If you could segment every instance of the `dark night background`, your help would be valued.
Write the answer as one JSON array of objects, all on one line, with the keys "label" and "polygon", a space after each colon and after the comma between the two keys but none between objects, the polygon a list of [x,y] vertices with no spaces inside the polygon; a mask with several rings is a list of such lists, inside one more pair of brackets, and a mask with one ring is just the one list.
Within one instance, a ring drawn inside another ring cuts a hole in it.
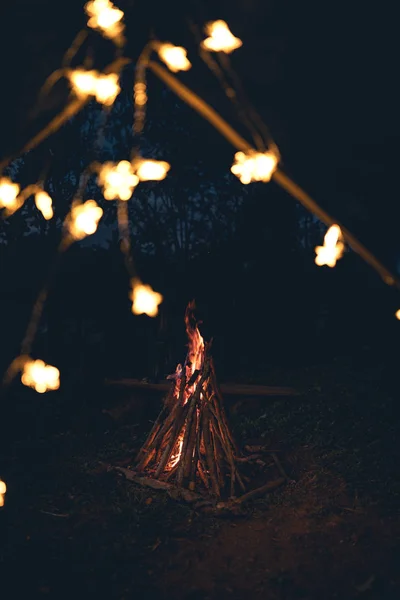
[{"label": "dark night background", "polygon": [[[105,209],[104,226],[87,242],[75,245],[64,257],[52,283],[33,354],[60,368],[62,391],[52,395],[66,420],[78,419],[83,407],[99,407],[104,378],[164,378],[185,355],[183,316],[186,303],[195,297],[205,338],[214,337],[214,355],[221,380],[290,384],[289,370],[312,370],[306,386],[312,388],[328,364],[334,382],[343,363],[351,369],[379,370],[380,385],[391,398],[397,368],[399,324],[393,315],[400,306],[400,297],[350,250],[333,269],[314,265],[314,246],[321,243],[326,229],[274,183],[243,186],[229,173],[235,151],[214,129],[164,87],[152,74],[148,75],[149,104],[145,131],[140,141],[132,136],[132,66],[127,67],[122,74],[122,90],[104,126],[98,105],[92,103],[36,149],[13,162],[5,171],[23,186],[35,181],[44,173],[58,219],[47,223],[38,215],[31,198],[23,210],[0,223],[1,338],[0,369],[2,373],[18,353],[36,295],[46,278],[61,235],[60,223],[72,201],[82,169],[93,160],[120,160],[128,157],[132,147],[139,142],[144,153],[171,162],[171,173],[163,183],[142,185],[129,207],[135,261],[142,279],[165,296],[158,319],[132,316],[128,296],[129,282],[119,248],[114,203],[105,203],[92,179],[85,197],[94,197]],[[387,2],[376,5],[358,1],[328,3],[288,0],[120,1],[118,5],[125,13],[127,43],[125,53],[134,63],[150,35],[185,47],[194,67],[177,77],[207,101],[245,137],[249,137],[216,80],[199,59],[189,21],[200,27],[209,20],[223,18],[244,44],[230,58],[247,94],[273,135],[282,155],[282,168],[324,208],[346,226],[394,273],[400,272],[398,164],[400,159],[400,138],[397,30],[394,5]],[[45,79],[60,63],[75,34],[85,25],[83,1],[17,0],[3,4],[0,10],[2,73],[0,124],[0,156],[13,155],[64,106],[68,98],[68,88],[59,82],[37,108],[37,95]],[[17,407],[20,397],[29,393],[28,402],[47,402],[16,382],[4,397],[10,426],[2,441],[12,440],[15,431],[30,432],[29,415],[44,432],[49,421]],[[112,60],[113,45],[91,32],[87,46],[98,70]],[[176,229],[184,222],[193,230],[189,244],[173,247]],[[77,65],[84,54],[79,53],[72,64]]]}]

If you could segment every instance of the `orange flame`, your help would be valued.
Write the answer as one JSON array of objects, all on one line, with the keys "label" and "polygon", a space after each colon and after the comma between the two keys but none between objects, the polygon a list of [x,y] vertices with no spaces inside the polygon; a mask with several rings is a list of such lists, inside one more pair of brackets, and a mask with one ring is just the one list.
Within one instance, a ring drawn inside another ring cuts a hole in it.
[{"label": "orange flame", "polygon": [[[204,356],[204,340],[199,331],[194,315],[195,303],[193,301],[188,304],[185,314],[185,320],[186,330],[189,340],[188,348],[189,347],[186,363],[186,380],[189,381],[195,371],[201,369]],[[192,392],[194,390],[189,390],[188,397]],[[193,387],[195,387],[197,381],[196,381]]]},{"label": "orange flame", "polygon": [[[194,315],[195,303],[193,301],[188,304],[185,314],[185,321],[186,331],[188,338],[188,354],[183,368],[181,364],[178,364],[174,375],[168,378],[175,379],[174,398],[178,401],[183,374],[185,373],[186,379],[186,384],[182,400],[183,404],[186,404],[189,398],[195,390],[200,378],[200,373],[191,385],[187,387],[187,382],[191,379],[196,370],[200,371],[202,367],[204,358],[204,340],[199,330]],[[169,471],[177,465],[181,456],[185,431],[184,427],[179,436],[165,470]]]}]

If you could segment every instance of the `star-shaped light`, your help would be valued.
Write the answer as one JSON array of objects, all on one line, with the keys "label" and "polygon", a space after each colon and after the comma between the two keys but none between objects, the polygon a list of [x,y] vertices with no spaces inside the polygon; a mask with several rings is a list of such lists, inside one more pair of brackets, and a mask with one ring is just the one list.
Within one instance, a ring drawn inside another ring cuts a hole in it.
[{"label": "star-shaped light", "polygon": [[15,209],[18,205],[17,198],[20,190],[20,186],[18,184],[14,183],[7,177],[0,177],[0,208]]},{"label": "star-shaped light", "polygon": [[236,49],[242,46],[242,41],[231,33],[226,22],[222,20],[217,20],[206,24],[205,31],[209,37],[202,41],[201,46],[209,51],[230,53]]},{"label": "star-shaped light", "polygon": [[21,379],[23,384],[34,389],[39,393],[43,393],[49,390],[57,390],[60,386],[60,382],[59,378],[60,374],[59,370],[53,366],[45,364],[43,360],[37,359],[39,360],[29,360],[25,362],[22,372]]},{"label": "star-shaped light", "polygon": [[274,152],[270,151],[262,152],[253,151],[241,152],[237,152],[235,155],[235,161],[231,168],[231,172],[237,176],[243,184],[248,184],[251,182],[258,181],[269,182],[278,164],[278,158]]},{"label": "star-shaped light", "polygon": [[85,6],[85,10],[89,18],[87,25],[91,28],[100,30],[106,38],[117,40],[123,32],[124,28],[122,21],[124,14],[120,9],[116,8],[114,4],[108,0],[90,0]]},{"label": "star-shaped light", "polygon": [[163,296],[152,289],[151,286],[142,284],[140,281],[132,280],[131,284],[132,284],[131,298],[132,302],[132,312],[137,315],[142,314],[146,314],[151,317],[155,317],[158,313],[158,306],[163,300]]},{"label": "star-shaped light", "polygon": [[68,76],[72,85],[73,90],[78,97],[84,99],[91,95],[95,97],[98,102],[107,106],[111,106],[120,92],[119,77],[117,73],[103,74],[95,70],[86,71],[82,69],[75,69],[70,72]]},{"label": "star-shaped light", "polygon": [[119,75],[115,73],[111,73],[107,75],[103,74],[99,74],[97,78],[95,89],[95,97],[98,102],[107,106],[111,106],[113,104],[121,89],[119,85]]},{"label": "star-shaped light", "polygon": [[4,506],[4,495],[6,492],[7,488],[5,482],[2,480],[0,480],[0,507]]},{"label": "star-shaped light", "polygon": [[344,243],[341,241],[342,237],[341,228],[337,225],[332,225],[328,230],[324,237],[324,245],[315,247],[316,254],[315,263],[319,266],[326,265],[330,267],[334,267],[337,261],[342,257],[345,247]]},{"label": "star-shaped light", "polygon": [[185,48],[177,46],[175,46],[170,43],[162,43],[158,45],[157,49],[160,59],[168,66],[171,71],[176,72],[181,71],[179,70],[186,71],[191,68],[191,64],[187,57],[187,52]]},{"label": "star-shaped light", "polygon": [[133,163],[134,168],[136,169],[136,173],[140,181],[157,181],[161,180],[165,178],[170,168],[170,164],[168,162],[149,159],[139,159]]},{"label": "star-shaped light", "polygon": [[97,205],[95,201],[91,199],[81,204],[76,204],[72,206],[71,211],[66,222],[67,227],[70,234],[74,240],[80,240],[89,235],[92,235],[97,229],[98,225],[103,213],[103,209]]},{"label": "star-shaped light", "polygon": [[128,160],[124,160],[117,163],[107,162],[102,165],[99,172],[98,181],[103,188],[103,195],[106,200],[113,200],[118,199],[126,201],[130,199],[136,186],[139,182],[139,178],[134,172],[132,164]]},{"label": "star-shaped light", "polygon": [[48,193],[43,190],[36,192],[35,197],[35,202],[36,206],[46,220],[50,220],[53,217],[52,200]]}]

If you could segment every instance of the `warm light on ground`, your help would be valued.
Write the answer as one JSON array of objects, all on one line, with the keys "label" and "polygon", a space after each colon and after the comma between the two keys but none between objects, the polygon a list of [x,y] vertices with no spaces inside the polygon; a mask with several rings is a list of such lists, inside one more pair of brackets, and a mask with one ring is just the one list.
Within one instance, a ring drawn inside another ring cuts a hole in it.
[{"label": "warm light on ground", "polygon": [[231,168],[231,172],[238,177],[243,184],[248,184],[257,181],[269,182],[272,176],[277,167],[278,162],[278,158],[273,152],[267,151],[263,153],[254,151],[245,152],[237,152],[235,155],[235,161]]},{"label": "warm light on ground", "polygon": [[56,367],[45,364],[43,360],[37,359],[39,360],[30,360],[25,363],[22,371],[21,380],[23,384],[34,389],[39,393],[43,393],[49,390],[57,390],[60,386],[60,378],[59,380],[60,372]]},{"label": "warm light on ground", "polygon": [[217,20],[206,24],[205,31],[209,37],[202,41],[202,45],[205,49],[216,52],[221,52],[229,53],[242,46],[242,41],[231,33],[226,22],[222,20]]},{"label": "warm light on ground", "polygon": [[98,180],[99,184],[103,187],[103,195],[106,200],[113,200],[118,199],[126,201],[130,199],[136,186],[139,182],[139,178],[134,172],[132,165],[129,161],[124,160],[117,163],[108,162],[103,164],[100,170]]},{"label": "warm light on ground", "polygon": [[334,267],[343,254],[345,246],[341,240],[342,236],[340,227],[337,225],[332,225],[328,230],[324,238],[324,245],[315,248],[316,253],[315,262],[318,266],[326,265],[330,267]]},{"label": "warm light on ground", "polygon": [[168,66],[171,71],[176,72],[181,70],[186,71],[191,68],[191,64],[187,57],[187,51],[182,47],[175,46],[169,43],[161,43],[157,49],[160,59]]},{"label": "warm light on ground", "polygon": [[67,223],[68,229],[72,237],[76,240],[80,240],[89,235],[92,235],[97,230],[98,224],[103,213],[102,208],[98,206],[94,200],[87,200],[85,203],[76,205],[72,207]]},{"label": "warm light on ground", "polygon": [[132,286],[131,298],[132,302],[132,312],[137,315],[146,314],[151,317],[155,317],[158,313],[158,306],[163,301],[163,297],[160,293],[156,292],[148,285],[133,281]]},{"label": "warm light on ground", "polygon": [[36,206],[46,220],[50,220],[53,216],[52,201],[51,197],[44,191],[40,191],[35,194],[35,202]]},{"label": "warm light on ground", "polygon": [[0,208],[4,208],[13,209],[17,207],[17,203],[16,200],[20,190],[20,186],[18,184],[14,183],[7,177],[0,177]]}]

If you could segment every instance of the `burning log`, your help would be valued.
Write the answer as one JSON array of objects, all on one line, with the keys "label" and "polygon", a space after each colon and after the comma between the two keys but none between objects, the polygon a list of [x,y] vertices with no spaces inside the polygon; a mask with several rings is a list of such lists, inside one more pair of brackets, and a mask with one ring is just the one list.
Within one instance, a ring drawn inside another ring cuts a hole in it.
[{"label": "burning log", "polygon": [[247,491],[243,480],[247,479],[239,471],[245,462],[240,456],[228,423],[224,408],[222,395],[218,387],[214,366],[210,352],[211,345],[204,342],[193,316],[194,303],[190,303],[186,309],[185,318],[186,330],[189,340],[189,346],[186,359],[183,365],[178,365],[175,374],[169,377],[173,382],[162,409],[147,439],[138,454],[132,477],[133,481],[139,481],[143,484],[162,489],[179,489],[181,498],[188,496],[184,491],[191,492],[193,497],[206,493],[216,500],[223,498],[237,498],[238,494]]}]

